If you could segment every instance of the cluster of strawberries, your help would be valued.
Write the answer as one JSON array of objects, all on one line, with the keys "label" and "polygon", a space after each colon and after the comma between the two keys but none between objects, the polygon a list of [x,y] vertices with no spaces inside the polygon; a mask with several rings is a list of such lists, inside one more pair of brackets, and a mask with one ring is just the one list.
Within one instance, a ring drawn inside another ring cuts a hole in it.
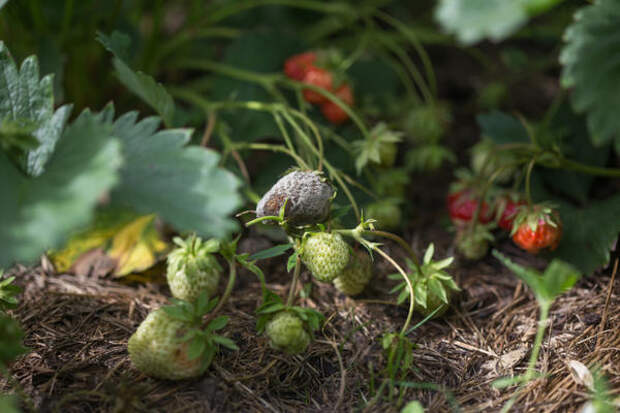
[{"label": "cluster of strawberries", "polygon": [[457,190],[450,193],[447,198],[447,204],[451,219],[457,228],[462,228],[473,219],[477,209],[478,211],[478,223],[484,225],[495,222],[499,228],[510,233],[515,244],[527,251],[534,254],[545,248],[552,250],[556,248],[560,240],[562,232],[562,227],[558,212],[543,204],[528,205],[523,196],[519,194],[513,195],[504,194],[493,199],[489,202],[483,199],[479,206],[480,198],[476,195],[476,191],[470,188]]},{"label": "cluster of strawberries", "polygon": [[[346,104],[352,106],[354,102],[354,97],[350,85],[345,82],[336,85],[333,74],[322,65],[320,56],[316,52],[310,51],[289,57],[285,62],[284,67],[284,72],[289,78],[323,89],[332,93]],[[310,89],[303,89],[303,95],[305,100],[310,103],[319,105],[322,113],[332,124],[341,124],[348,120],[349,116],[342,108],[322,94]]]}]

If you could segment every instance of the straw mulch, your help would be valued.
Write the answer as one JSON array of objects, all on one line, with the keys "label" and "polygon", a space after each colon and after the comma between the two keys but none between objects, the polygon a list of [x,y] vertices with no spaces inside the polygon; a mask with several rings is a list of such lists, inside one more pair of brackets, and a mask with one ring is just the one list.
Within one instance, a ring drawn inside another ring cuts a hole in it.
[{"label": "straw mulch", "polygon": [[[395,298],[387,293],[394,283],[385,276],[392,271],[385,262],[377,261],[377,275],[371,287],[355,300],[342,296],[328,286],[315,286],[309,298],[300,304],[316,308],[328,319],[307,353],[292,358],[271,349],[264,337],[255,335],[255,310],[260,300],[260,286],[251,274],[242,272],[234,293],[222,312],[230,316],[229,326],[223,331],[240,346],[240,352],[222,351],[204,376],[195,380],[172,382],[151,379],[134,370],[126,352],[127,339],[149,312],[165,303],[169,294],[164,283],[126,284],[103,278],[54,274],[49,265],[12,269],[25,289],[20,306],[13,314],[26,330],[25,344],[32,350],[13,364],[12,373],[30,399],[22,408],[46,412],[136,411],[263,412],[399,411],[395,404],[399,396],[373,399],[371,392],[379,386],[385,361],[379,337],[402,327],[407,309],[390,304]],[[532,293],[492,257],[473,264],[459,262],[452,270],[463,290],[449,313],[414,330],[410,337],[415,344],[414,366],[405,381],[413,383],[401,399],[405,402],[417,399],[431,412],[451,411],[456,404],[464,412],[498,411],[518,388],[496,390],[490,385],[495,379],[524,373],[536,330],[538,313]],[[615,397],[620,391],[620,275],[611,284],[611,268],[581,281],[554,304],[537,369],[545,374],[519,393],[513,412],[575,412],[588,400],[588,389],[572,375],[569,365],[573,359],[603,372]],[[286,295],[287,275],[280,271],[282,260],[276,259],[261,263],[274,291]],[[516,261],[532,260],[508,245],[499,246]],[[442,257],[451,252],[450,245],[438,245],[437,254]],[[0,391],[7,391],[9,383],[0,380]],[[387,244],[387,251],[398,256],[396,248]]]}]

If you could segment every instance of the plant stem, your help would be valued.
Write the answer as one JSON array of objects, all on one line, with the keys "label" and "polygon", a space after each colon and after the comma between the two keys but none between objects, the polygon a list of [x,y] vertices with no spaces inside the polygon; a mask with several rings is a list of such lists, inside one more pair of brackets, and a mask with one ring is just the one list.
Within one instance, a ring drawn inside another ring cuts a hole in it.
[{"label": "plant stem", "polygon": [[534,344],[532,350],[526,373],[524,379],[524,383],[528,382],[533,378],[536,364],[544,336],[550,307],[550,303],[545,302],[543,303],[539,303],[540,309],[540,314],[537,331]]},{"label": "plant stem", "polygon": [[579,163],[579,162],[564,158],[560,158],[560,167],[592,175],[595,175],[611,177],[620,177],[620,169],[616,168],[608,168],[593,166],[585,164]]},{"label": "plant stem", "polygon": [[301,259],[299,255],[298,256],[297,254],[295,267],[293,277],[289,291],[289,292],[286,304],[287,307],[292,305],[294,300],[297,281],[299,277],[301,269]]},{"label": "plant stem", "polygon": [[245,148],[253,150],[266,150],[285,153],[295,160],[300,168],[305,169],[311,169],[305,161],[294,152],[280,145],[265,144],[259,143],[237,143],[232,145],[232,149],[245,149]]},{"label": "plant stem", "polygon": [[223,306],[231,295],[236,279],[236,262],[234,257],[228,261],[229,267],[229,277],[228,282],[226,288],[217,305],[214,309],[210,314],[210,318],[218,312]]},{"label": "plant stem", "polygon": [[407,317],[402,329],[399,335],[404,336],[407,331],[412,318],[414,309],[415,301],[415,297],[411,281],[404,270],[386,253],[376,246],[372,246],[372,249],[378,253],[392,265],[393,265],[402,276],[407,285],[409,292],[409,308]]},{"label": "plant stem", "polygon": [[311,10],[328,14],[354,14],[355,10],[350,7],[346,4],[337,2],[332,3],[330,2],[307,0],[246,0],[248,1],[237,2],[231,5],[227,8],[222,8],[208,17],[207,22],[212,23],[217,22],[235,14],[257,7],[268,5],[278,5]]},{"label": "plant stem", "polygon": [[399,236],[385,231],[377,230],[373,231],[365,230],[364,233],[371,234],[390,239],[396,242],[407,251],[420,275],[422,273],[420,262],[417,256],[413,250],[407,242]]},{"label": "plant stem", "polygon": [[526,199],[529,207],[531,208],[533,204],[531,194],[531,174],[534,166],[538,157],[534,156],[529,163],[527,167],[526,178],[525,187],[526,195]]}]

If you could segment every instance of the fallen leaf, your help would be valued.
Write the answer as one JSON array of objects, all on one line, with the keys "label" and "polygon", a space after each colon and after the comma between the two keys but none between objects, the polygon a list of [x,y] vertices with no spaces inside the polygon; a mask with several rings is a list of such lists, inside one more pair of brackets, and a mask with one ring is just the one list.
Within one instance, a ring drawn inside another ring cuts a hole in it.
[{"label": "fallen leaf", "polygon": [[139,218],[124,227],[116,234],[112,240],[112,245],[107,254],[118,262],[114,275],[118,278],[134,272],[140,272],[154,265],[157,259],[156,254],[166,250],[167,244],[161,240],[159,235],[153,224],[154,224],[155,214],[151,214]]},{"label": "fallen leaf", "polygon": [[578,384],[587,388],[592,391],[594,388],[594,380],[592,374],[586,365],[576,360],[569,360],[567,363],[569,370],[574,381]]}]

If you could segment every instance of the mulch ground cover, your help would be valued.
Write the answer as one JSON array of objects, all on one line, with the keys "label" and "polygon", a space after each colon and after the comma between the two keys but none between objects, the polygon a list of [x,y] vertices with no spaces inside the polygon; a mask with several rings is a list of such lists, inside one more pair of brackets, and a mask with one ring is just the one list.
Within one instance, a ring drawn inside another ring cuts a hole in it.
[{"label": "mulch ground cover", "polygon": [[[170,295],[164,282],[127,284],[111,279],[55,273],[45,259],[36,268],[16,267],[9,274],[18,275],[19,284],[25,289],[20,306],[13,314],[26,330],[25,344],[32,350],[13,364],[11,371],[30,401],[25,406],[41,412],[142,411],[181,412],[298,412],[396,411],[397,396],[372,399],[372,388],[377,389],[386,362],[380,339],[385,333],[398,331],[406,317],[406,306],[396,306],[389,291],[395,282],[386,277],[393,270],[381,258],[376,260],[374,281],[361,296],[351,300],[329,286],[315,286],[301,304],[321,311],[328,319],[307,353],[290,357],[270,348],[266,338],[255,333],[255,310],[260,302],[260,286],[254,275],[242,271],[233,294],[222,312],[231,318],[225,333],[238,344],[240,351],[223,350],[202,378],[176,382],[154,380],[133,369],[126,350],[127,341],[148,312],[166,303]],[[491,256],[475,264],[459,261],[450,269],[463,290],[446,316],[423,324],[409,335],[414,344],[414,371],[406,378],[410,385],[402,400],[418,400],[431,412],[451,411],[456,405],[464,412],[497,411],[516,392],[516,387],[498,390],[490,385],[497,378],[524,373],[537,325],[538,310],[532,293]],[[544,412],[574,412],[588,399],[588,390],[571,373],[571,360],[602,369],[615,396],[620,395],[620,276],[612,283],[612,267],[581,280],[571,291],[561,296],[553,306],[537,369],[545,374],[527,385],[518,397],[513,411]],[[288,280],[281,257],[261,262],[271,289],[285,296]],[[424,240],[411,234],[413,248],[420,252],[431,238],[435,241],[438,257],[453,254],[449,232],[428,229]],[[537,266],[544,264],[518,251],[507,241],[497,246],[518,263]],[[266,247],[266,240],[251,235],[245,244],[247,249]],[[401,259],[395,245],[385,244],[386,251]],[[0,390],[7,390],[10,384],[0,380]],[[303,273],[304,281],[309,282],[309,274]]]}]

